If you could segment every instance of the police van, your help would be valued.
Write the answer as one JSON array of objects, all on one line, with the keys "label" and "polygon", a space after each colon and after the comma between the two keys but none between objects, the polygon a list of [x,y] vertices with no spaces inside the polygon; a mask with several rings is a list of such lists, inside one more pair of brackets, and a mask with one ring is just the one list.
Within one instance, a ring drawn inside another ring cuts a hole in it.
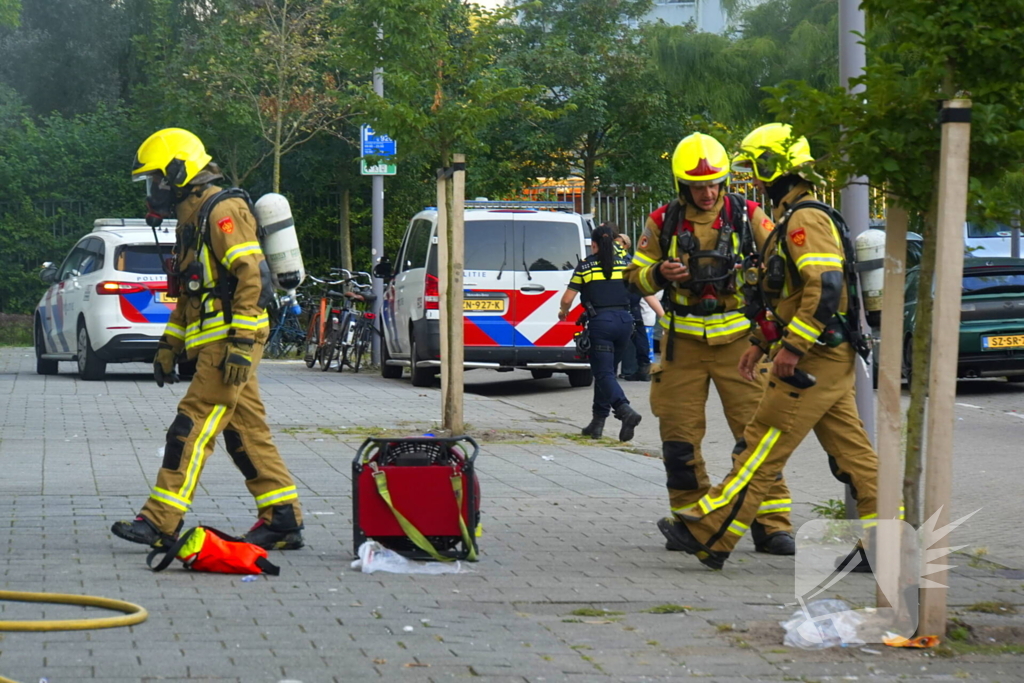
[{"label": "police van", "polygon": [[[464,360],[466,369],[486,368],[501,371],[526,368],[538,379],[549,378],[556,372],[566,372],[571,386],[588,386],[593,381],[588,362],[577,357],[573,339],[582,306],[577,303],[564,323],[558,320],[559,301],[578,262],[588,255],[592,220],[573,211],[572,202],[507,202],[466,201],[465,217],[464,302]],[[439,300],[437,210],[430,207],[412,217],[392,267],[378,273],[386,278],[382,309],[382,375],[388,378],[400,378],[404,367],[409,367],[413,386],[428,386],[440,369],[440,304]]]}]

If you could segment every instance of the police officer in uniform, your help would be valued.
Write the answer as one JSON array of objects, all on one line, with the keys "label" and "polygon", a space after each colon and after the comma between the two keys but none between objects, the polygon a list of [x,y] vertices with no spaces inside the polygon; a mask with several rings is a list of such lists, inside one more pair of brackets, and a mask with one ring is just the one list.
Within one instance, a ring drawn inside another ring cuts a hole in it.
[{"label": "police officer in uniform", "polygon": [[581,293],[581,300],[587,313],[591,345],[589,356],[594,380],[594,397],[591,422],[582,431],[583,435],[598,439],[602,434],[605,421],[611,411],[621,422],[619,441],[630,441],[642,416],[631,407],[615,375],[616,359],[621,357],[633,332],[634,324],[630,311],[629,298],[623,274],[628,262],[615,243],[616,231],[606,224],[593,230],[591,237],[591,255],[576,267],[566,291],[560,301],[559,320],[565,320],[577,293]]},{"label": "police officer in uniform", "polygon": [[876,518],[877,459],[856,410],[854,386],[856,321],[845,320],[848,309],[844,249],[839,231],[826,212],[807,203],[815,200],[813,186],[799,168],[813,161],[807,139],[793,136],[789,125],[769,124],[753,130],[743,141],[732,168],[754,174],[756,185],[770,197],[777,222],[761,249],[759,288],[766,324],[757,326],[750,346],[739,361],[740,374],[752,381],[765,354],[770,360],[764,393],[743,435],[744,439],[726,479],[680,515],[660,520],[659,526],[666,538],[710,567],[720,570],[736,543],[770,494],[791,453],[812,429],[828,454],[831,470],[838,480],[851,484],[861,520]]},{"label": "police officer in uniform", "polygon": [[[651,408],[659,420],[670,508],[674,516],[690,512],[711,487],[700,445],[706,430],[705,411],[710,383],[714,382],[739,453],[744,448],[743,431],[752,416],[762,393],[759,377],[750,382],[737,374],[737,364],[748,346],[750,322],[744,313],[741,274],[735,267],[768,235],[774,225],[757,204],[723,191],[729,176],[729,157],[723,146],[711,136],[695,132],[680,141],[671,158],[678,199],[652,212],[627,274],[632,287],[644,295],[665,289],[661,362],[652,369]],[[779,555],[795,554],[790,518],[791,496],[780,472],[751,527],[756,550]],[[682,549],[669,541],[668,550]]]},{"label": "police officer in uniform", "polygon": [[154,361],[154,374],[158,386],[175,382],[174,361],[183,350],[197,362],[195,374],[167,433],[162,465],[150,496],[135,520],[115,522],[111,532],[126,540],[159,548],[174,543],[190,506],[207,458],[213,452],[217,436],[223,432],[228,453],[243,475],[258,510],[258,520],[243,539],[267,549],[296,549],[303,546],[301,513],[296,486],[271,437],[255,374],[270,330],[265,308],[273,292],[270,273],[257,237],[257,224],[246,199],[235,196],[212,201],[222,190],[212,184],[222,176],[198,137],[186,130],[170,128],[153,133],[138,149],[132,172],[133,179],[147,182],[148,223],[155,226],[164,218],[178,217],[174,272],[168,275],[180,283],[179,300],[162,335]]}]

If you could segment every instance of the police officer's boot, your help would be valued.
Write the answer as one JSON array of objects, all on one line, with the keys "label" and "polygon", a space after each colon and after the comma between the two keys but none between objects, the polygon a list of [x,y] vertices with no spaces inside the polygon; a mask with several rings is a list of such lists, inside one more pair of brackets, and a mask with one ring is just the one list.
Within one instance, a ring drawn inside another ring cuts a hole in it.
[{"label": "police officer's boot", "polygon": [[304,527],[297,523],[292,504],[273,506],[270,524],[261,518],[241,539],[248,542],[268,550],[286,550],[299,549],[305,546],[301,531]]},{"label": "police officer's boot", "polygon": [[111,532],[115,535],[130,542],[142,544],[155,548],[168,548],[176,542],[183,522],[179,523],[173,535],[164,534],[146,517],[140,515],[131,521],[119,521],[114,523],[111,528]]},{"label": "police officer's boot", "polygon": [[764,526],[755,520],[751,525],[751,535],[757,552],[783,556],[791,556],[796,554],[795,540],[790,532],[782,531],[768,534]]},{"label": "police officer's boot", "polygon": [[591,421],[582,431],[582,435],[597,439],[602,436],[606,418],[602,417],[594,416]]},{"label": "police officer's boot", "polygon": [[632,408],[628,402],[624,400],[614,411],[614,416],[622,422],[619,434],[619,440],[623,442],[629,441],[633,438],[635,427],[642,421],[642,416]]},{"label": "police officer's boot", "polygon": [[621,377],[626,381],[631,381],[650,382],[650,369],[651,365],[649,363],[644,365],[639,366],[636,372]]}]

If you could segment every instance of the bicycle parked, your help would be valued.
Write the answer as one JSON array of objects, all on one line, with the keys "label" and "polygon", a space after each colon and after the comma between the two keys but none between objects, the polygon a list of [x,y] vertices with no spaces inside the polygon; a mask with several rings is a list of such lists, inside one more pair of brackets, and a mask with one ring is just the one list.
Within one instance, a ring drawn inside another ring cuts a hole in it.
[{"label": "bicycle parked", "polygon": [[331,360],[329,351],[333,350],[342,312],[334,303],[344,299],[344,293],[331,288],[345,284],[347,278],[333,281],[321,279],[311,275],[306,276],[320,288],[319,300],[310,317],[307,327],[305,341],[306,351],[304,361],[310,369],[319,362],[322,371],[329,367]]},{"label": "bicycle parked", "polygon": [[[348,301],[347,309],[349,313],[343,322],[338,340],[337,359],[337,371],[341,372],[347,365],[353,372],[358,373],[367,354],[371,349],[372,335],[379,332],[376,326],[376,316],[373,309],[376,298],[372,293],[372,286],[369,282],[363,283],[353,281],[345,294]],[[364,277],[369,280],[369,273],[355,273],[355,277]]]},{"label": "bicycle parked", "polygon": [[306,331],[299,318],[302,312],[298,293],[293,297],[289,295],[280,296],[275,293],[274,301],[269,311],[271,319],[271,332],[267,342],[265,355],[269,358],[284,358],[294,355],[298,349],[302,347],[306,337]]}]

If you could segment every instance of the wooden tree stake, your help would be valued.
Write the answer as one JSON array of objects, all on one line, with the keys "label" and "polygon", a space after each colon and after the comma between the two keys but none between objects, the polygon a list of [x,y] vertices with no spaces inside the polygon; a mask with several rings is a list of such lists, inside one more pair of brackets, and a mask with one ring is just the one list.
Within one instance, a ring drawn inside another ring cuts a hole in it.
[{"label": "wooden tree stake", "polygon": [[[904,296],[908,218],[907,211],[890,199],[886,214],[885,266],[881,320],[881,343],[876,351],[879,355],[877,401],[876,440],[878,457],[877,514],[880,520],[898,519],[902,494],[902,411],[900,402],[903,335]],[[876,566],[877,594],[879,606],[889,606],[899,610],[899,604],[890,604],[886,596],[900,596],[898,587],[901,568],[900,536],[895,528],[882,524],[877,539]]]},{"label": "wooden tree stake", "polygon": [[[939,219],[936,237],[937,256],[934,283],[934,314],[931,332],[932,356],[929,378],[924,515],[925,521],[938,511],[936,529],[941,529],[948,523],[951,492],[954,412],[964,251],[963,228],[966,218],[969,166],[971,100],[953,99],[943,104],[939,189]],[[922,593],[919,634],[945,636],[947,588],[925,588]],[[942,547],[943,535],[927,534],[923,541],[922,552],[931,547]],[[942,570],[927,577],[938,584],[946,585],[947,572]]]}]

